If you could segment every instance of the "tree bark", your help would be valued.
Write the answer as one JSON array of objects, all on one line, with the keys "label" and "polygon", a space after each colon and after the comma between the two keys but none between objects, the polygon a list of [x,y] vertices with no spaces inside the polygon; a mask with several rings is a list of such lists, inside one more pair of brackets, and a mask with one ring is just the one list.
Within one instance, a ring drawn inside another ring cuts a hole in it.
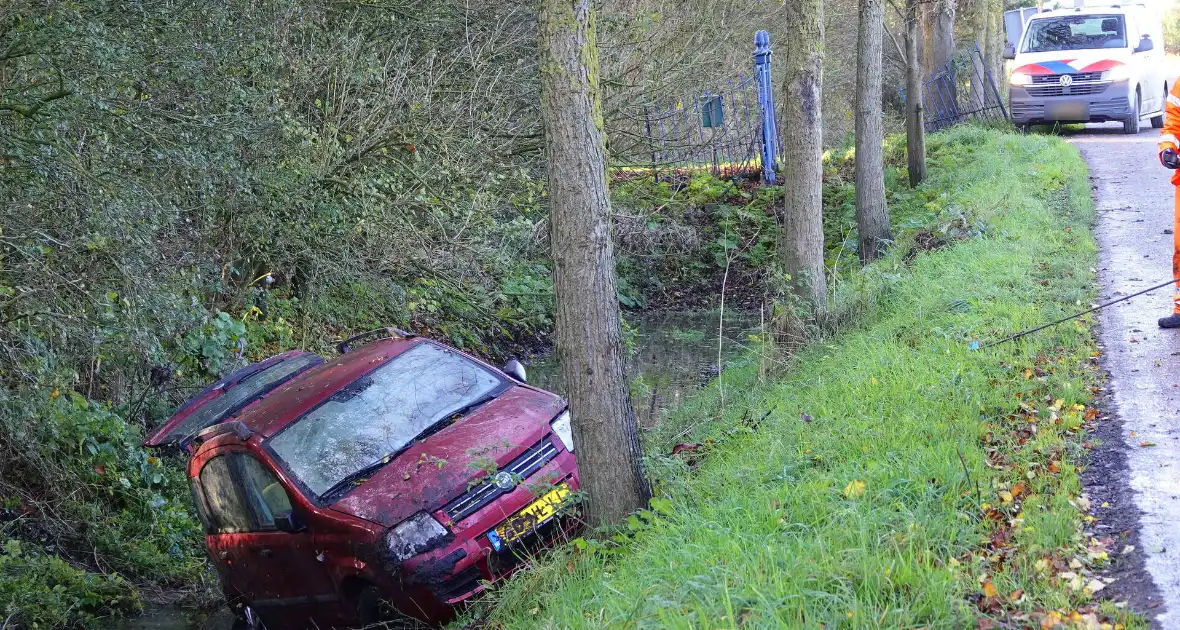
[{"label": "tree bark", "polygon": [[591,525],[613,524],[646,504],[651,492],[643,470],[637,424],[624,372],[624,360],[611,233],[611,212],[606,175],[603,120],[592,0],[543,0],[539,21],[542,86],[542,115],[544,123],[550,210],[550,241],[555,270],[556,317],[555,322],[557,349],[567,387],[582,490],[587,493],[586,517]]},{"label": "tree bark", "polygon": [[790,285],[795,296],[803,301],[815,316],[826,310],[826,277],[824,264],[822,212],[822,93],[824,28],[822,0],[793,0],[785,4],[786,45],[784,123],[783,147],[784,161],[784,188],[781,220],[783,227],[778,246],[780,261],[784,270],[790,277]]},{"label": "tree bark", "polygon": [[906,69],[906,96],[907,167],[910,186],[917,186],[925,180],[927,175],[924,118],[924,91],[922,65],[919,50],[919,41],[921,34],[920,0],[907,0],[905,21]]},{"label": "tree bark", "polygon": [[[955,50],[955,27],[957,7],[957,0],[926,0],[923,25],[925,44],[925,66],[928,75],[933,75],[943,70],[954,54]],[[951,117],[958,115],[957,94],[957,87],[953,76],[948,76],[932,85],[932,89],[937,91],[933,98],[938,102],[941,115]]]},{"label": "tree bark", "polygon": [[859,254],[863,265],[878,259],[891,237],[888,211],[885,195],[883,153],[882,62],[884,30],[884,0],[860,0],[860,16],[858,42],[856,106],[855,111],[856,159],[856,203],[859,238]]}]

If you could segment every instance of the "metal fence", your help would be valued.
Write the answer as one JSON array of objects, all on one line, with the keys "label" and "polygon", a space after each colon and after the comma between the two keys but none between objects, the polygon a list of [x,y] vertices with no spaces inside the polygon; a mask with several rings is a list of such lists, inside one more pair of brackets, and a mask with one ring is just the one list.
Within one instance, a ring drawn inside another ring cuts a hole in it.
[{"label": "metal fence", "polygon": [[[764,183],[775,184],[782,143],[775,109],[771,71],[772,53],[768,31],[758,31],[755,35],[753,74],[740,73],[718,87],[663,105],[648,104],[621,129],[612,130],[612,159],[616,166],[652,171],[658,179],[662,172],[706,168],[719,178],[760,176]],[[1008,113],[977,43],[971,49],[959,54],[924,81],[925,124],[927,131],[934,132],[968,120],[1007,119]]]},{"label": "metal fence", "polygon": [[772,84],[770,74],[771,53],[769,33],[759,30],[755,36],[754,68],[752,74],[741,73],[720,83],[716,88],[662,105],[648,104],[643,107],[642,118],[630,124],[643,127],[632,132],[625,130],[619,135],[631,138],[629,142],[615,144],[612,156],[617,166],[648,169],[656,173],[688,168],[707,168],[717,177],[733,177],[761,173],[765,182],[774,183],[774,160],[766,157],[776,155],[779,137],[774,112]]},{"label": "metal fence", "polygon": [[1008,114],[992,74],[986,65],[978,43],[974,43],[974,47],[955,56],[924,82],[925,127],[928,132],[933,132],[964,122],[975,120],[996,120],[1008,118]]}]

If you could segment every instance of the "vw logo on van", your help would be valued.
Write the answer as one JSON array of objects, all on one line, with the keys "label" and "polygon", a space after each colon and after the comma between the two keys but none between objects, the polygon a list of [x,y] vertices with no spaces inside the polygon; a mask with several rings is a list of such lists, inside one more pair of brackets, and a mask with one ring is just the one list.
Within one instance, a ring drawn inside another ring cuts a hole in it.
[{"label": "vw logo on van", "polygon": [[1074,81],[1073,76],[1069,74],[1066,74],[1061,76],[1059,81],[1061,86],[1066,87],[1070,87]]},{"label": "vw logo on van", "polygon": [[502,490],[510,490],[515,487],[516,483],[513,475],[505,471],[502,471],[493,476],[492,481],[496,487]]}]

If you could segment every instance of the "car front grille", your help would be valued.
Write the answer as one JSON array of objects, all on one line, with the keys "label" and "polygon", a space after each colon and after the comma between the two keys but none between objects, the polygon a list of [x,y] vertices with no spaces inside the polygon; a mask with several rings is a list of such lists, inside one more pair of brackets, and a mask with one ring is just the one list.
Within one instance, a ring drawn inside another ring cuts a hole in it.
[{"label": "car front grille", "polygon": [[[1071,73],[1074,83],[1096,82],[1101,81],[1103,72],[1081,72],[1079,73]],[[1060,85],[1062,74],[1051,74],[1047,75],[1038,75],[1032,76],[1033,85]]]},{"label": "car front grille", "polygon": [[[504,489],[497,486],[490,478],[474,486],[445,506],[444,510],[452,522],[457,522],[469,516],[502,495],[513,490],[516,484],[512,488]],[[500,471],[512,475],[516,483],[528,477],[540,469],[557,455],[558,451],[550,439],[546,438],[523,453]]]}]

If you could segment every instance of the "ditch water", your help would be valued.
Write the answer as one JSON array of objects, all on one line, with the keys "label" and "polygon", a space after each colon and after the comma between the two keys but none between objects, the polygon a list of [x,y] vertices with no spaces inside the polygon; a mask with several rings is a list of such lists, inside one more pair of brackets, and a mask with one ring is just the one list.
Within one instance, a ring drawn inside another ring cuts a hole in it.
[{"label": "ditch water", "polygon": [[[726,310],[723,323],[719,312],[704,312],[667,313],[631,322],[635,332],[630,335],[634,349],[628,360],[628,374],[632,379],[633,398],[640,423],[645,426],[653,426],[663,417],[680,405],[683,400],[716,376],[719,360],[722,366],[741,357],[750,344],[748,336],[759,333],[760,314]],[[150,607],[142,616],[122,620],[115,626],[116,630],[231,630],[234,621],[226,609],[212,613],[196,612],[173,606]],[[560,366],[555,354],[536,356],[527,363],[526,368],[530,384],[558,393],[565,393]]]}]

